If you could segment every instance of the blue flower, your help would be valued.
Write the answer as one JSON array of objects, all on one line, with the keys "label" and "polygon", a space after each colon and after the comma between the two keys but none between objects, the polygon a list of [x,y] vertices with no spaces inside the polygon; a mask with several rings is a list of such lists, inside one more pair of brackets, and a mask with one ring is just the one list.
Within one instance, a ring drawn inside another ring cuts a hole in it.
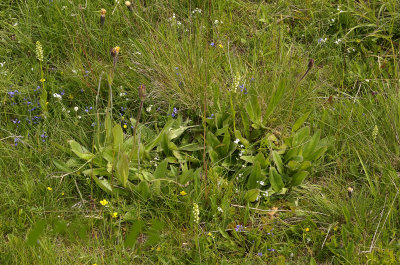
[{"label": "blue flower", "polygon": [[15,139],[14,137],[14,145],[17,146],[19,141],[20,141],[20,139],[16,137]]},{"label": "blue flower", "polygon": [[174,119],[178,113],[178,109],[175,107],[174,106],[173,111],[171,115]]},{"label": "blue flower", "polygon": [[215,43],[213,42],[212,41],[210,45],[213,47],[215,46]]},{"label": "blue flower", "polygon": [[242,232],[244,228],[243,225],[236,225],[235,231],[240,232],[241,230]]},{"label": "blue flower", "polygon": [[261,257],[262,256],[263,256],[262,252],[259,252],[257,255]]},{"label": "blue flower", "polygon": [[44,133],[40,134],[41,139],[42,137],[42,142],[45,142],[47,137],[48,137],[46,134],[46,132],[42,132]]}]

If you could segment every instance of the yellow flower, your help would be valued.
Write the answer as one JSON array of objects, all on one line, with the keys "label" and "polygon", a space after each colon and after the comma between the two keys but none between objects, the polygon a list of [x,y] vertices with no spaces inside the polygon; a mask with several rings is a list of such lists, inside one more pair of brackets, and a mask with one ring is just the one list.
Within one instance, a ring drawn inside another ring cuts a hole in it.
[{"label": "yellow flower", "polygon": [[63,192],[61,194],[63,197],[65,193]]},{"label": "yellow flower", "polygon": [[46,105],[50,104],[48,103],[50,102],[46,102]]},{"label": "yellow flower", "polygon": [[339,230],[338,229],[338,227],[336,226],[332,229],[335,231]]},{"label": "yellow flower", "polygon": [[108,204],[108,201],[106,199],[102,199],[104,200],[100,201],[100,204],[104,206]]},{"label": "yellow flower", "polygon": [[46,81],[43,77],[41,80],[40,78],[40,82],[44,83]]},{"label": "yellow flower", "polygon": [[210,233],[209,231],[208,236],[212,236],[211,231]]},{"label": "yellow flower", "polygon": [[219,48],[223,48],[223,45],[221,44],[218,45]]},{"label": "yellow flower", "polygon": [[184,191],[182,191],[181,190],[180,195],[184,196],[188,194]]},{"label": "yellow flower", "polygon": [[310,231],[310,228],[306,227],[308,228],[305,228],[305,231],[308,232]]},{"label": "yellow flower", "polygon": [[52,188],[51,187],[47,187],[47,190],[52,191]]},{"label": "yellow flower", "polygon": [[126,123],[125,125],[124,123],[123,128],[125,128],[126,130],[127,126]]},{"label": "yellow flower", "polygon": [[155,250],[160,251],[162,249],[159,247]]},{"label": "yellow flower", "polygon": [[112,218],[117,218],[118,217],[118,213],[116,212],[114,212],[111,214]]},{"label": "yellow flower", "polygon": [[71,94],[67,97],[72,100],[73,98],[74,100],[74,96]]}]

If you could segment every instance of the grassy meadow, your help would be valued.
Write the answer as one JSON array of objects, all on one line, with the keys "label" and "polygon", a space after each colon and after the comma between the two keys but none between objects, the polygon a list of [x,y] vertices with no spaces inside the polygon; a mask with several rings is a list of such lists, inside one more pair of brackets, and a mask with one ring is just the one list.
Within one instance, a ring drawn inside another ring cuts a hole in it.
[{"label": "grassy meadow", "polygon": [[0,264],[343,264],[400,264],[400,91],[400,3],[396,0],[342,1],[315,0],[262,1],[228,0],[137,0],[127,3],[121,0],[5,0],[0,2]]}]

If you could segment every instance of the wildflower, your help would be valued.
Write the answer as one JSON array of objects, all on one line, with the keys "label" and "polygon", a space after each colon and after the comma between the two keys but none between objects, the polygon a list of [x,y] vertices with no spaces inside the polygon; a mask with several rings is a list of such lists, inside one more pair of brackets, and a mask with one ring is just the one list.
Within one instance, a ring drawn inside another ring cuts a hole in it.
[{"label": "wildflower", "polygon": [[261,257],[262,256],[263,256],[262,252],[259,252],[257,255]]},{"label": "wildflower", "polygon": [[101,202],[100,200],[100,203],[102,206],[106,206],[108,203],[109,202],[105,199],[104,198]]},{"label": "wildflower", "polygon": [[343,41],[341,39],[337,39],[334,43],[337,45],[341,42]]},{"label": "wildflower", "polygon": [[127,124],[124,124],[123,127],[125,129],[127,129]]},{"label": "wildflower", "polygon": [[217,210],[222,213],[224,212],[222,208],[220,207],[218,207]]},{"label": "wildflower", "polygon": [[106,11],[103,7],[100,11],[101,15],[100,20],[101,27],[103,27],[105,22],[105,17]]},{"label": "wildflower", "polygon": [[243,225],[236,225],[235,231],[238,232],[244,231],[242,230],[244,229]]},{"label": "wildflower", "polygon": [[61,100],[62,99],[62,95],[58,94],[59,93],[55,93],[54,92],[53,97],[57,98]]},{"label": "wildflower", "polygon": [[60,194],[63,196],[66,194],[63,192]]},{"label": "wildflower", "polygon": [[146,96],[146,88],[144,84],[143,84],[139,86],[138,88],[139,98],[142,100],[140,101],[144,101]]},{"label": "wildflower", "polygon": [[151,112],[151,110],[153,105],[149,105],[146,109],[147,112]]},{"label": "wildflower", "polygon": [[47,187],[48,192],[49,191],[52,191],[52,188],[51,187]]},{"label": "wildflower", "polygon": [[129,1],[125,1],[125,5],[126,5],[129,11],[133,12],[133,8],[131,2]]},{"label": "wildflower", "polygon": [[14,139],[14,146],[17,146],[19,141],[21,140],[17,137],[15,138]]},{"label": "wildflower", "polygon": [[119,50],[120,52],[120,48],[121,47],[117,46],[111,49],[111,55],[113,58],[113,64],[114,68],[115,68],[118,58]]},{"label": "wildflower", "polygon": [[275,249],[271,248],[272,249],[267,249],[267,250],[272,252],[277,251]]},{"label": "wildflower", "polygon": [[85,111],[87,114],[91,109],[92,111],[92,107],[87,107],[86,106]]},{"label": "wildflower", "polygon": [[174,119],[178,113],[177,107],[176,109],[174,106],[173,111],[171,115]]},{"label": "wildflower", "polygon": [[41,78],[40,81],[41,83],[45,83],[43,82],[47,81],[43,78]]},{"label": "wildflower", "polygon": [[213,47],[215,47],[215,43],[213,42],[212,41],[210,45]]},{"label": "wildflower", "polygon": [[77,112],[79,108],[76,106],[75,108],[74,106],[74,111]]},{"label": "wildflower", "polygon": [[372,132],[372,137],[374,141],[375,141],[378,134],[379,130],[377,125],[375,125]]},{"label": "wildflower", "polygon": [[311,229],[307,227],[306,229],[305,227],[305,232],[309,232],[310,230]]},{"label": "wildflower", "polygon": [[213,119],[214,118],[214,114],[210,114],[212,115],[209,117],[206,118],[208,119]]},{"label": "wildflower", "polygon": [[193,215],[193,219],[194,223],[198,225],[200,220],[199,217],[199,208],[197,204],[195,203],[193,203],[193,211],[192,209]]},{"label": "wildflower", "polygon": [[118,213],[116,212],[114,212],[111,214],[112,218],[117,218],[118,217]]},{"label": "wildflower", "polygon": [[36,55],[37,59],[41,62],[43,62],[43,51],[41,43],[38,40],[36,43]]},{"label": "wildflower", "polygon": [[211,236],[212,236],[212,233],[210,232],[206,235]]},{"label": "wildflower", "polygon": [[180,192],[180,195],[184,196],[188,194],[183,190]]},{"label": "wildflower", "polygon": [[355,190],[351,187],[348,187],[347,191],[348,189],[348,195],[350,199],[352,196],[353,190]]},{"label": "wildflower", "polygon": [[76,117],[79,119],[83,118],[79,115]]},{"label": "wildflower", "polygon": [[42,138],[42,142],[43,142],[47,141],[45,140],[47,137],[46,133],[44,131],[41,135],[40,133],[40,137]]},{"label": "wildflower", "polygon": [[327,38],[320,38],[319,40],[318,38],[318,43],[325,43],[327,40]]},{"label": "wildflower", "polygon": [[240,141],[240,139],[236,138],[237,139],[233,142],[236,144],[238,144]]},{"label": "wildflower", "polygon": [[219,48],[223,48],[223,45],[221,44],[218,45]]},{"label": "wildflower", "polygon": [[161,249],[162,248],[158,247],[157,246],[156,251],[160,251]]}]

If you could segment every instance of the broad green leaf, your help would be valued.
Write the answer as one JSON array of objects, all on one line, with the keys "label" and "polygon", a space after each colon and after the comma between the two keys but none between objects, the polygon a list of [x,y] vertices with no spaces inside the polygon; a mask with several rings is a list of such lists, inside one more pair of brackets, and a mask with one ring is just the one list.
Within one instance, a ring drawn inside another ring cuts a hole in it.
[{"label": "broad green leaf", "polygon": [[254,159],[255,163],[257,160],[260,164],[261,168],[264,168],[268,166],[269,165],[269,161],[266,159],[265,158],[262,152],[259,152]]},{"label": "broad green leaf", "polygon": [[[133,248],[137,240],[137,238],[141,232],[143,227],[144,227],[144,222],[140,220],[136,220],[133,224],[126,238],[124,243],[126,247],[131,248]],[[126,220],[126,217],[125,217],[129,212],[123,217],[123,219],[124,221],[129,221],[128,219]]]},{"label": "broad green leaf", "polygon": [[279,82],[278,86],[275,89],[268,105],[265,116],[265,120],[267,120],[281,101],[285,93],[286,87],[286,81],[285,79],[281,79]]},{"label": "broad green leaf", "polygon": [[162,139],[163,135],[163,134],[169,130],[173,124],[174,122],[174,120],[169,120],[165,125],[164,127],[159,134],[154,140],[147,144],[145,149],[148,154]]},{"label": "broad green leaf", "polygon": [[301,165],[300,162],[294,160],[290,160],[287,165],[287,166],[291,171],[295,171],[300,168]]},{"label": "broad green leaf", "polygon": [[249,141],[242,136],[239,130],[235,130],[234,134],[237,140],[238,139],[240,140],[240,144],[241,143],[246,147],[250,146],[249,145]]},{"label": "broad green leaf", "polygon": [[108,108],[106,110],[105,124],[106,138],[106,143],[109,143],[110,139],[112,135],[112,124],[110,112]]},{"label": "broad green leaf", "polygon": [[328,147],[326,146],[324,146],[317,149],[317,150],[310,155],[308,157],[309,160],[312,161],[319,159],[326,151]]},{"label": "broad green leaf", "polygon": [[95,176],[92,176],[93,179],[99,187],[109,194],[111,195],[113,194],[113,190],[109,182],[107,181],[109,180],[104,179],[100,179]]},{"label": "broad green leaf", "polygon": [[178,150],[183,151],[187,151],[191,152],[201,150],[203,150],[203,145],[202,145],[198,143],[192,143],[188,144],[178,147]]},{"label": "broad green leaf", "polygon": [[293,137],[292,142],[292,147],[296,147],[301,145],[309,138],[310,132],[310,127],[306,126],[297,131]]},{"label": "broad green leaf", "polygon": [[309,160],[309,157],[313,155],[315,153],[317,145],[319,141],[321,132],[319,129],[311,138],[310,141],[305,144],[303,148],[303,156],[305,160]]},{"label": "broad green leaf", "polygon": [[248,190],[245,195],[244,198],[247,202],[252,202],[256,201],[258,196],[259,196],[259,191],[260,193],[259,189],[250,189],[252,190]]},{"label": "broad green leaf", "polygon": [[151,195],[149,186],[147,182],[145,181],[143,181],[138,184],[137,189],[139,193],[142,197],[145,200],[149,199],[149,198]]},{"label": "broad green leaf", "polygon": [[307,169],[311,168],[312,165],[310,161],[303,161],[301,164],[300,170],[309,170]]},{"label": "broad green leaf", "polygon": [[212,149],[216,150],[221,143],[220,142],[216,136],[210,131],[208,131],[207,134],[206,139],[206,143],[208,147],[209,145]]},{"label": "broad green leaf", "polygon": [[255,156],[242,156],[239,158],[245,161],[250,163],[254,163],[255,159]]},{"label": "broad green leaf", "polygon": [[251,95],[250,95],[249,99],[246,104],[246,112],[247,112],[249,116],[251,121],[256,124],[260,125],[262,123],[261,118],[261,111],[257,96],[258,95],[253,94]]},{"label": "broad green leaf", "polygon": [[293,187],[300,185],[303,181],[308,175],[309,173],[306,171],[301,171],[297,172],[295,175],[294,174],[290,183],[290,186]]},{"label": "broad green leaf", "polygon": [[198,126],[180,126],[179,128],[170,130],[167,132],[168,136],[168,139],[171,140],[172,140],[179,137],[180,136],[188,129],[191,128],[196,127]]},{"label": "broad green leaf", "polygon": [[165,158],[157,167],[153,175],[155,179],[165,179],[166,177],[168,162]]},{"label": "broad green leaf", "polygon": [[125,153],[120,153],[118,159],[117,165],[116,166],[116,170],[118,179],[124,188],[125,187],[126,187],[128,179],[129,171],[129,158],[127,154]]},{"label": "broad green leaf", "polygon": [[269,174],[269,178],[271,185],[272,189],[276,192],[279,192],[284,186],[284,182],[283,184],[282,178],[274,167],[270,167]]},{"label": "broad green leaf", "polygon": [[186,171],[180,176],[179,177],[179,183],[181,184],[185,184],[191,180],[193,179],[193,169],[191,169]]},{"label": "broad green leaf", "polygon": [[224,137],[222,143],[223,147],[222,145],[221,151],[222,157],[226,157],[228,155],[229,149],[231,143],[231,139],[229,131],[227,127],[225,127],[225,132]]},{"label": "broad green leaf", "polygon": [[111,176],[111,175],[107,170],[106,168],[92,168],[94,169],[89,169],[82,171],[83,174],[89,176],[93,176],[91,175],[98,176]]},{"label": "broad green leaf", "polygon": [[309,111],[305,113],[298,119],[296,121],[292,127],[292,132],[296,132],[307,119],[309,116],[311,112],[312,111]]},{"label": "broad green leaf", "polygon": [[259,162],[255,162],[252,168],[252,171],[250,175],[248,180],[247,187],[249,189],[253,189],[258,187],[257,181],[261,180],[262,178],[261,172],[261,168]]},{"label": "broad green leaf", "polygon": [[80,144],[73,140],[69,140],[68,142],[69,142],[71,149],[78,157],[88,161],[88,160],[92,159],[95,155],[91,153],[84,147],[80,145]]},{"label": "broad green leaf", "polygon": [[167,157],[170,153],[171,153],[168,144],[169,142],[168,137],[166,133],[164,133],[161,140],[160,145],[161,143],[161,147]]},{"label": "broad green leaf", "polygon": [[277,168],[279,173],[282,174],[283,174],[283,169],[284,171],[283,164],[282,160],[280,156],[276,151],[272,151],[272,156],[274,163],[275,164]]},{"label": "broad green leaf", "polygon": [[53,160],[54,165],[60,170],[63,172],[71,172],[74,171],[70,168],[69,168],[67,164],[61,161],[55,160]]},{"label": "broad green leaf", "polygon": [[114,151],[118,152],[123,143],[123,131],[120,125],[118,124],[116,124],[112,130],[113,138],[113,143]]}]

